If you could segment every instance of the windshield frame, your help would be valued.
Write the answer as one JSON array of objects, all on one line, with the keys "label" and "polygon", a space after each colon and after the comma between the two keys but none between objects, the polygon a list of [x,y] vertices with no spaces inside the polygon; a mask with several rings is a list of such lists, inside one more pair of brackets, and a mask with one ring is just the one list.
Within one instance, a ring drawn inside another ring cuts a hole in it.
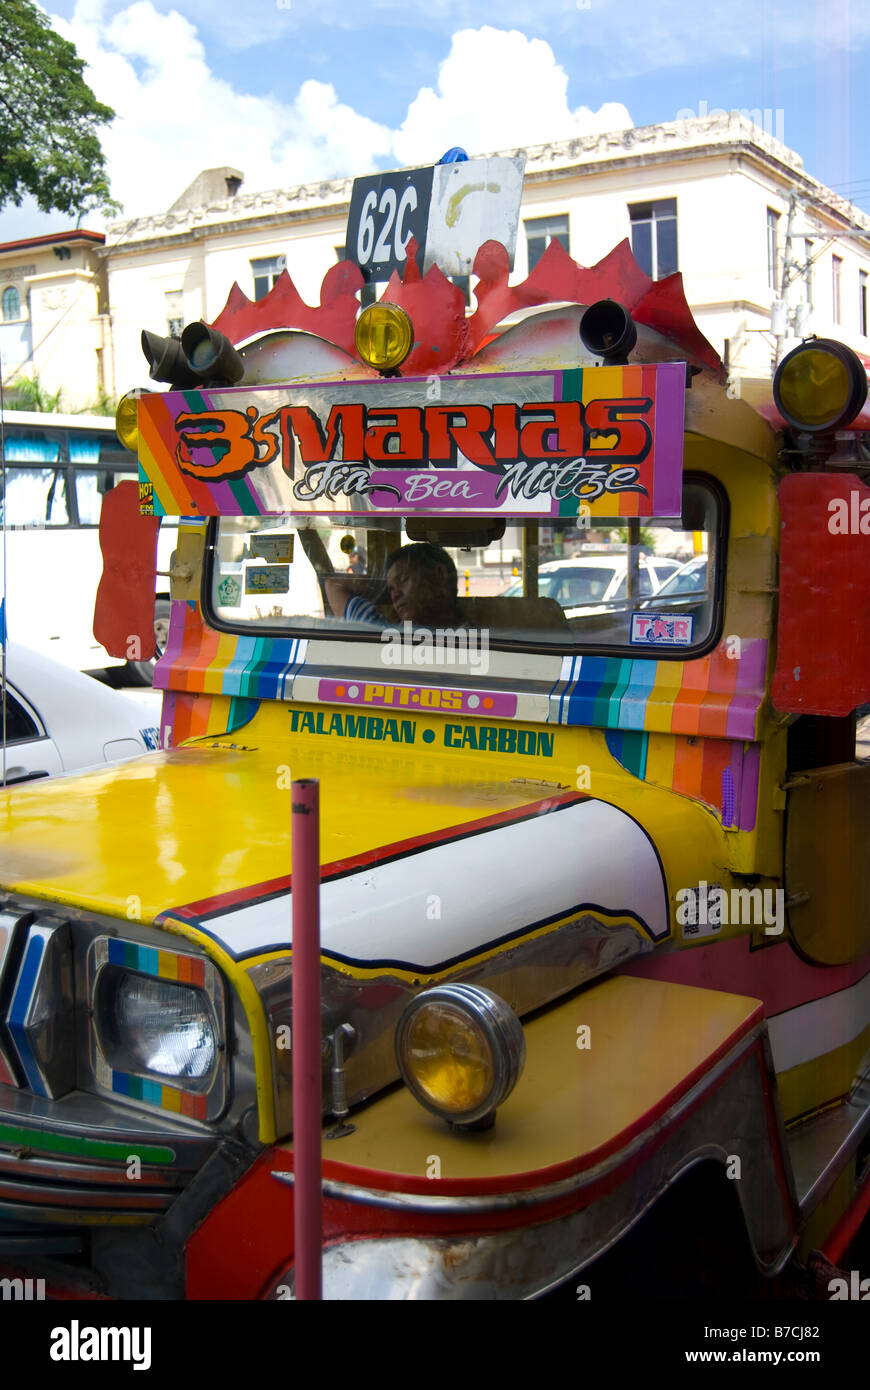
[{"label": "windshield frame", "polygon": [[[709,634],[703,642],[680,648],[655,647],[648,650],[625,643],[618,645],[564,643],[502,636],[491,630],[487,631],[489,650],[561,657],[597,656],[682,662],[697,660],[709,655],[719,643],[723,626],[730,510],[727,492],[717,478],[696,470],[686,470],[683,475],[683,487],[694,484],[703,486],[713,494],[717,511],[717,527],[709,533],[715,542],[715,553],[718,559],[713,601],[713,618]],[[236,636],[257,636],[271,639],[366,643],[382,646],[382,629],[336,624],[328,628],[299,625],[289,629],[285,626],[233,624],[218,617],[211,602],[213,572],[217,553],[219,517],[210,517],[207,524],[200,602],[204,621],[211,630]],[[645,604],[652,598],[643,598]]]}]

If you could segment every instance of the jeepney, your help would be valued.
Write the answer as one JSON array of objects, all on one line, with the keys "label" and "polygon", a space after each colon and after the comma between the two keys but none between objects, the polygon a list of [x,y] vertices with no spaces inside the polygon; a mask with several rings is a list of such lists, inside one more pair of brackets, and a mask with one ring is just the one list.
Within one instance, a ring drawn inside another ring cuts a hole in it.
[{"label": "jeepney", "polygon": [[[54,1294],[223,1299],[280,1299],[294,1293],[290,782],[316,777],[321,807],[324,1297],[527,1299],[596,1264],[693,1166],[706,1162],[739,1197],[746,1242],[764,1275],[820,1247],[836,1264],[868,1209],[867,1135],[870,1124],[870,768],[855,758],[855,708],[870,699],[870,671],[858,615],[867,616],[870,498],[860,432],[869,428],[864,370],[840,344],[808,342],[784,364],[767,418],[728,389],[720,360],[692,321],[678,277],[651,285],[624,244],[593,269],[579,268],[555,242],[524,285],[509,286],[505,250],[491,241],[477,252],[477,312],[436,268],[421,276],[410,247],[406,275],[360,315],[356,266],[330,270],[317,310],[303,304],[287,275],[256,305],[236,288],[214,326],[191,325],[161,368],[171,390],[139,394],[122,432],[138,450],[142,478],[107,502],[97,634],[112,650],[149,631],[154,535],[160,516],[179,518],[169,635],[154,681],[164,692],[161,749],[125,766],[5,794],[0,825],[0,1254],[4,1273],[40,1274]],[[399,620],[385,582],[395,548],[424,541],[447,550],[458,570],[457,622],[448,631]],[[624,528],[625,592],[607,604],[540,596],[539,567],[610,538]],[[365,556],[361,587],[381,621],[349,621],[325,596],[348,551]],[[688,590],[641,592],[642,553],[699,562]]]}]

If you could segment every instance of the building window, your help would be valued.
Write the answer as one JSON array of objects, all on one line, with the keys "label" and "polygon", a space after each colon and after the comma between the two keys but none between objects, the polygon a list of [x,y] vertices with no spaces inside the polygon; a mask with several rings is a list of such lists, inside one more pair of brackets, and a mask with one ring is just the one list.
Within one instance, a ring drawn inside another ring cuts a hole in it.
[{"label": "building window", "polygon": [[868,337],[868,273],[864,271],[859,271],[859,330],[862,336]]},{"label": "building window", "polygon": [[165,305],[168,336],[180,338],[184,325],[182,295],[181,291],[165,292]]},{"label": "building window", "polygon": [[834,323],[841,324],[841,280],[842,258],[833,255],[832,260],[832,315]]},{"label": "building window", "polygon": [[546,249],[554,239],[559,241],[566,252],[570,252],[569,219],[567,215],[525,221],[529,273],[535,267]]},{"label": "building window", "polygon": [[4,321],[14,320],[20,318],[20,300],[19,293],[16,287],[10,286],[3,290],[2,297],[2,317]]},{"label": "building window", "polygon": [[812,305],[812,258],[813,252],[811,239],[804,239],[804,250],[805,264],[804,269],[805,295],[804,295],[806,303]]},{"label": "building window", "polygon": [[286,266],[286,256],[282,255],[267,258],[252,260],[251,265],[254,287],[254,298],[257,302],[264,297],[274,285]]},{"label": "building window", "polygon": [[663,279],[677,270],[677,229],[676,198],[652,203],[629,205],[632,251],[639,266],[654,280]]},{"label": "building window", "polygon": [[767,260],[768,282],[769,287],[775,291],[777,290],[778,229],[779,215],[775,210],[767,208]]}]

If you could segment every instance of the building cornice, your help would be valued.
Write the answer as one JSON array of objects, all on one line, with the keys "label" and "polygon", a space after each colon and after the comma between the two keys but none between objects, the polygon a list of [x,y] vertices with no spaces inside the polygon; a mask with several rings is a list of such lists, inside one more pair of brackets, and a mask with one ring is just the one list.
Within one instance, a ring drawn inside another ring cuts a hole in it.
[{"label": "building cornice", "polygon": [[286,227],[298,222],[310,224],[315,221],[327,222],[338,216],[342,236],[349,208],[349,199],[332,207],[271,213],[262,216],[213,222],[199,221],[185,230],[179,232],[167,230],[162,234],[139,240],[109,244],[99,250],[100,259],[112,260],[149,251],[190,246],[223,236],[246,236],[253,232]]},{"label": "building cornice", "polygon": [[0,243],[0,255],[16,254],[25,250],[35,250],[41,247],[50,247],[78,242],[95,247],[101,247],[106,239],[105,234],[84,229],[74,229],[68,232],[47,234],[4,243]]},{"label": "building cornice", "polygon": [[[574,138],[528,148],[498,151],[501,156],[525,155],[527,185],[534,188],[544,183],[632,169],[722,157],[746,158],[813,201],[814,211],[842,221],[870,240],[870,217],[805,173],[801,157],[738,111],[718,116],[708,116]],[[209,237],[248,233],[282,225],[347,216],[353,179],[343,178],[258,193],[242,194],[209,206],[153,215],[109,226],[102,257],[109,258],[197,242]]]}]

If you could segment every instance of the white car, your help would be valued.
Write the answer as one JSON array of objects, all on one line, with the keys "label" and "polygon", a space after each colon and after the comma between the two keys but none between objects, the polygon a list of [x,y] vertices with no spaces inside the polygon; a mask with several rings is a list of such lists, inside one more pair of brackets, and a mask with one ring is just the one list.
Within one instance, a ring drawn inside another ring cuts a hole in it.
[{"label": "white car", "polygon": [[[568,618],[607,611],[626,596],[627,555],[622,551],[615,553],[580,554],[570,559],[549,562],[540,566],[538,573],[538,596],[555,598],[565,610]],[[679,561],[664,557],[641,555],[639,559],[639,598],[654,596],[664,583],[682,567]],[[517,579],[504,590],[504,596],[522,595],[522,579]]]},{"label": "white car", "polygon": [[159,729],[146,726],[147,712],[134,701],[104,686],[96,680],[14,642],[7,642],[5,694],[0,680],[0,775],[5,756],[5,786],[99,767],[142,754],[159,746]]},{"label": "white car", "polygon": [[671,604],[697,599],[703,599],[706,594],[708,559],[705,553],[694,557],[678,569],[663,585],[655,596],[656,602],[670,600]]}]

